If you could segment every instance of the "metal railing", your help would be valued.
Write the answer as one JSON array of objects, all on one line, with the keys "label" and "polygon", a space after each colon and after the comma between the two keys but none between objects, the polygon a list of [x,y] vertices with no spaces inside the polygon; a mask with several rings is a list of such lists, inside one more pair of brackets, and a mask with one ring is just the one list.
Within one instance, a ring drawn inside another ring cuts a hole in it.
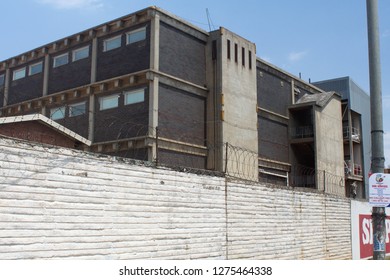
[{"label": "metal railing", "polygon": [[351,137],[353,141],[355,141],[360,142],[361,138],[360,130],[359,129],[354,127],[344,126],[343,129],[343,135],[344,139],[349,139]]},{"label": "metal railing", "polygon": [[344,162],[345,170],[345,175],[363,176],[362,166],[351,161],[352,160],[348,160]]},{"label": "metal railing", "polygon": [[304,138],[309,138],[314,137],[314,130],[313,125],[309,125],[307,126],[302,126],[292,127],[290,131],[291,136],[293,139]]}]

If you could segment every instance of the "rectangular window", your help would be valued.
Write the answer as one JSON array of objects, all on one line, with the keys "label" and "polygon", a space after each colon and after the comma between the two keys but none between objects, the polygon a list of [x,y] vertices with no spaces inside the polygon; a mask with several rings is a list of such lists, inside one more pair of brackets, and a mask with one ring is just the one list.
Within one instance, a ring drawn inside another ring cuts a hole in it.
[{"label": "rectangular window", "polygon": [[252,53],[250,50],[248,55],[249,65],[249,69],[252,69]]},{"label": "rectangular window", "polygon": [[242,47],[242,65],[245,66],[245,49],[246,48]]},{"label": "rectangular window", "polygon": [[63,119],[65,116],[66,109],[65,106],[60,107],[54,108],[50,110],[50,117],[52,120],[56,120]]},{"label": "rectangular window", "polygon": [[58,67],[64,65],[68,63],[68,53],[67,53],[54,57],[53,67]]},{"label": "rectangular window", "polygon": [[108,51],[121,47],[121,35],[115,37],[105,40],[104,39],[103,46],[103,50],[104,52]]},{"label": "rectangular window", "polygon": [[130,32],[126,34],[126,44],[131,44],[136,42],[141,41],[146,39],[146,27],[144,27]]},{"label": "rectangular window", "polygon": [[234,52],[235,50],[235,61],[237,64],[238,60],[238,46],[235,42],[235,46],[233,47],[235,47]]},{"label": "rectangular window", "polygon": [[2,74],[0,76],[0,86],[3,86],[5,83],[5,76],[6,75]]},{"label": "rectangular window", "polygon": [[33,64],[29,66],[29,76],[36,74],[41,73],[43,69],[43,64],[42,62],[38,62],[40,63]]},{"label": "rectangular window", "polygon": [[144,89],[139,90],[126,92],[124,93],[125,97],[125,105],[133,104],[138,103],[144,102]]},{"label": "rectangular window", "polygon": [[99,98],[100,108],[100,110],[104,110],[118,107],[118,100],[119,96],[117,95],[111,95],[113,96],[108,96]]},{"label": "rectangular window", "polygon": [[26,75],[26,68],[24,67],[25,68],[18,69],[13,71],[13,80],[17,80],[25,77]]},{"label": "rectangular window", "polygon": [[231,59],[231,41],[229,40],[227,40],[227,58],[230,59]]},{"label": "rectangular window", "polygon": [[72,60],[73,62],[79,60],[90,57],[89,56],[89,46],[72,51]]},{"label": "rectangular window", "polygon": [[86,113],[86,102],[81,102],[83,103],[80,103],[69,105],[69,117],[72,117],[82,115]]}]

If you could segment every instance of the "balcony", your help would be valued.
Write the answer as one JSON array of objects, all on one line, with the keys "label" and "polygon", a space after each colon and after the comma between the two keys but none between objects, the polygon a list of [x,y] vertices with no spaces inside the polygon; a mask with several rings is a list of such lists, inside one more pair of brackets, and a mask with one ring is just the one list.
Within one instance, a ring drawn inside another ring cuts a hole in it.
[{"label": "balcony", "polygon": [[344,127],[343,128],[343,136],[345,140],[350,139],[350,138],[355,142],[360,143],[361,139],[361,137],[360,130],[358,128],[346,126]]},{"label": "balcony", "polygon": [[313,125],[309,125],[305,126],[301,126],[293,127],[290,129],[291,144],[297,144],[310,143],[314,141],[314,130]]},{"label": "balcony", "polygon": [[345,170],[345,175],[349,177],[352,176],[357,176],[362,177],[363,175],[363,170],[361,165],[359,164],[354,163],[350,160],[346,160],[344,164]]},{"label": "balcony", "polygon": [[298,164],[292,168],[290,178],[290,185],[294,187],[315,188],[316,188],[316,173],[314,168],[301,165]]}]

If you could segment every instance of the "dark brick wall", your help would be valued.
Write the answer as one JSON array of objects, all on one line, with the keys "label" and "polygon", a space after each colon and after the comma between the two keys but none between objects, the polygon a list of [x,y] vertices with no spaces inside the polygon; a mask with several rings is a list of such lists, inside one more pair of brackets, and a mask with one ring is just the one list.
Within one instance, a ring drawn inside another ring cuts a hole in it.
[{"label": "dark brick wall", "polygon": [[4,72],[0,72],[0,75],[4,75],[4,81],[3,85],[0,86],[0,107],[3,107],[4,94],[5,82],[5,70]]},{"label": "dark brick wall", "polygon": [[[72,61],[72,51],[84,47],[88,45],[88,44],[79,45],[69,49],[66,51],[56,53],[51,55],[50,65],[49,84],[49,94],[55,93],[61,91],[85,85],[90,83],[91,71],[91,41],[89,44],[89,57],[73,62]],[[69,63],[55,68],[53,66],[54,57],[68,52],[69,58]]]},{"label": "dark brick wall", "polygon": [[59,146],[70,148],[75,148],[76,141],[72,140],[73,139],[67,137],[55,130],[37,121],[32,121],[28,122],[22,122],[10,124],[6,124],[0,125],[0,134],[25,140]]},{"label": "dark brick wall", "polygon": [[[145,23],[141,25],[99,38],[98,43],[98,56],[97,63],[98,67],[97,74],[97,80],[99,81],[127,74],[133,72],[144,70],[150,68],[150,24],[147,25],[146,30],[146,39],[141,41],[126,45],[126,33],[132,30],[144,27]],[[122,43],[120,48],[115,49],[105,52],[103,51],[104,45],[104,40],[117,36],[122,34]]]},{"label": "dark brick wall", "polygon": [[4,90],[2,89],[0,89],[0,108],[3,107],[4,103],[3,105],[4,97]]},{"label": "dark brick wall", "polygon": [[289,147],[288,126],[259,116],[258,119],[259,127],[258,131],[259,143],[259,156],[269,159],[285,162],[289,162]]},{"label": "dark brick wall", "polygon": [[[40,97],[42,96],[43,84],[44,58],[34,61],[29,62],[28,64],[20,65],[14,68],[10,68],[10,84],[7,104],[9,105]],[[40,73],[29,76],[29,66],[38,62],[42,62],[43,71]],[[26,77],[13,81],[12,79],[13,75],[13,71],[25,67],[26,67]]]},{"label": "dark brick wall", "polygon": [[260,107],[282,115],[286,116],[288,111],[288,107],[291,103],[291,84],[286,80],[271,73],[266,71],[266,69],[257,69],[257,96],[258,104]]},{"label": "dark brick wall", "polygon": [[[109,96],[113,94],[117,94],[119,99],[118,102],[119,106],[116,108],[108,109],[100,111],[99,97],[104,95],[96,96],[95,130],[95,142],[99,142],[112,141],[118,139],[123,139],[146,135],[148,131],[149,113],[149,96],[148,89],[145,89],[145,102],[128,105],[124,106],[124,95],[122,94],[123,90],[107,94],[104,96]],[[130,90],[136,89],[135,87]]]},{"label": "dark brick wall", "polygon": [[191,82],[203,86],[206,84],[206,74],[205,43],[162,22],[160,26],[160,70],[166,73]]},{"label": "dark brick wall", "polygon": [[158,152],[158,162],[164,165],[183,167],[188,167],[198,169],[206,169],[206,158],[201,156],[194,155],[171,151],[163,149],[159,149]]},{"label": "dark brick wall", "polygon": [[178,89],[170,87],[160,83],[159,92],[159,135],[171,139],[201,145],[205,145],[205,110],[206,102],[204,98],[200,97]]},{"label": "dark brick wall", "polygon": [[[84,98],[76,101],[72,101],[72,103],[67,104],[66,107],[65,118],[56,120],[55,121],[74,132],[88,139],[88,132],[89,118],[88,114],[89,104],[89,100],[88,98]],[[82,102],[86,102],[86,113],[78,116],[70,116],[69,111],[69,105],[76,104]],[[48,113],[47,117],[51,118],[50,117],[50,109],[60,107],[58,106],[54,106],[49,108],[48,109]]]}]

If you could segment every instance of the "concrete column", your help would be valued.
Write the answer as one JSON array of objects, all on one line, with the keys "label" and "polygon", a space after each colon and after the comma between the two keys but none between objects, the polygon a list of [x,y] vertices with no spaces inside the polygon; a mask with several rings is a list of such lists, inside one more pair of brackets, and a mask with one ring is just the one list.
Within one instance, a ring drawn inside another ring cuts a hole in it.
[{"label": "concrete column", "polygon": [[[92,142],[94,142],[94,137],[95,115],[95,96],[92,92],[89,97],[89,101],[88,120],[88,139]],[[91,62],[91,73],[90,82],[91,84],[96,82],[97,80],[97,66],[98,44],[98,40],[95,36],[92,41]]]},{"label": "concrete column", "polygon": [[[154,77],[152,78],[154,79],[149,82],[149,131],[148,136],[154,138],[156,137],[156,129],[158,126],[158,103],[159,83],[159,79],[158,77]],[[148,152],[148,160],[151,161],[155,160],[157,156],[156,144],[156,142]]]},{"label": "concrete column", "polygon": [[47,96],[48,94],[49,78],[50,66],[50,55],[48,54],[45,55],[44,64],[43,82],[43,90],[42,94],[43,96]]},{"label": "concrete column", "polygon": [[[50,64],[50,56],[49,54],[45,54],[44,64],[43,83],[43,87],[42,96],[47,96],[48,94],[49,86],[49,82]],[[45,105],[41,110],[41,114],[45,116],[47,115],[47,109]]]},{"label": "concrete column", "polygon": [[92,39],[92,45],[91,62],[91,79],[90,77],[91,83],[95,83],[97,79],[97,61],[98,45],[98,41],[96,37]]},{"label": "concrete column", "polygon": [[[156,137],[156,129],[158,126],[158,107],[159,85],[159,78],[154,75],[151,75],[149,86],[149,131],[148,136],[154,138]],[[159,38],[160,22],[160,18],[156,13],[151,22],[151,27],[150,42],[151,46],[150,51],[150,69],[159,72]],[[156,143],[155,142],[148,152],[148,160],[152,161],[156,159],[157,155]]]},{"label": "concrete column", "polygon": [[4,95],[3,106],[7,106],[8,104],[9,90],[11,78],[11,72],[7,65],[5,76],[5,80]]},{"label": "concrete column", "polygon": [[295,84],[294,79],[291,79],[291,103],[292,105],[295,104]]},{"label": "concrete column", "polygon": [[160,23],[160,19],[159,15],[155,15],[151,22],[151,43],[150,41],[151,46],[150,51],[150,69],[157,71],[159,70],[159,37]]},{"label": "concrete column", "polygon": [[89,102],[88,119],[89,119],[88,126],[88,140],[90,140],[93,144],[94,140],[94,134],[95,116],[95,95],[93,94],[92,93],[89,97]]}]

